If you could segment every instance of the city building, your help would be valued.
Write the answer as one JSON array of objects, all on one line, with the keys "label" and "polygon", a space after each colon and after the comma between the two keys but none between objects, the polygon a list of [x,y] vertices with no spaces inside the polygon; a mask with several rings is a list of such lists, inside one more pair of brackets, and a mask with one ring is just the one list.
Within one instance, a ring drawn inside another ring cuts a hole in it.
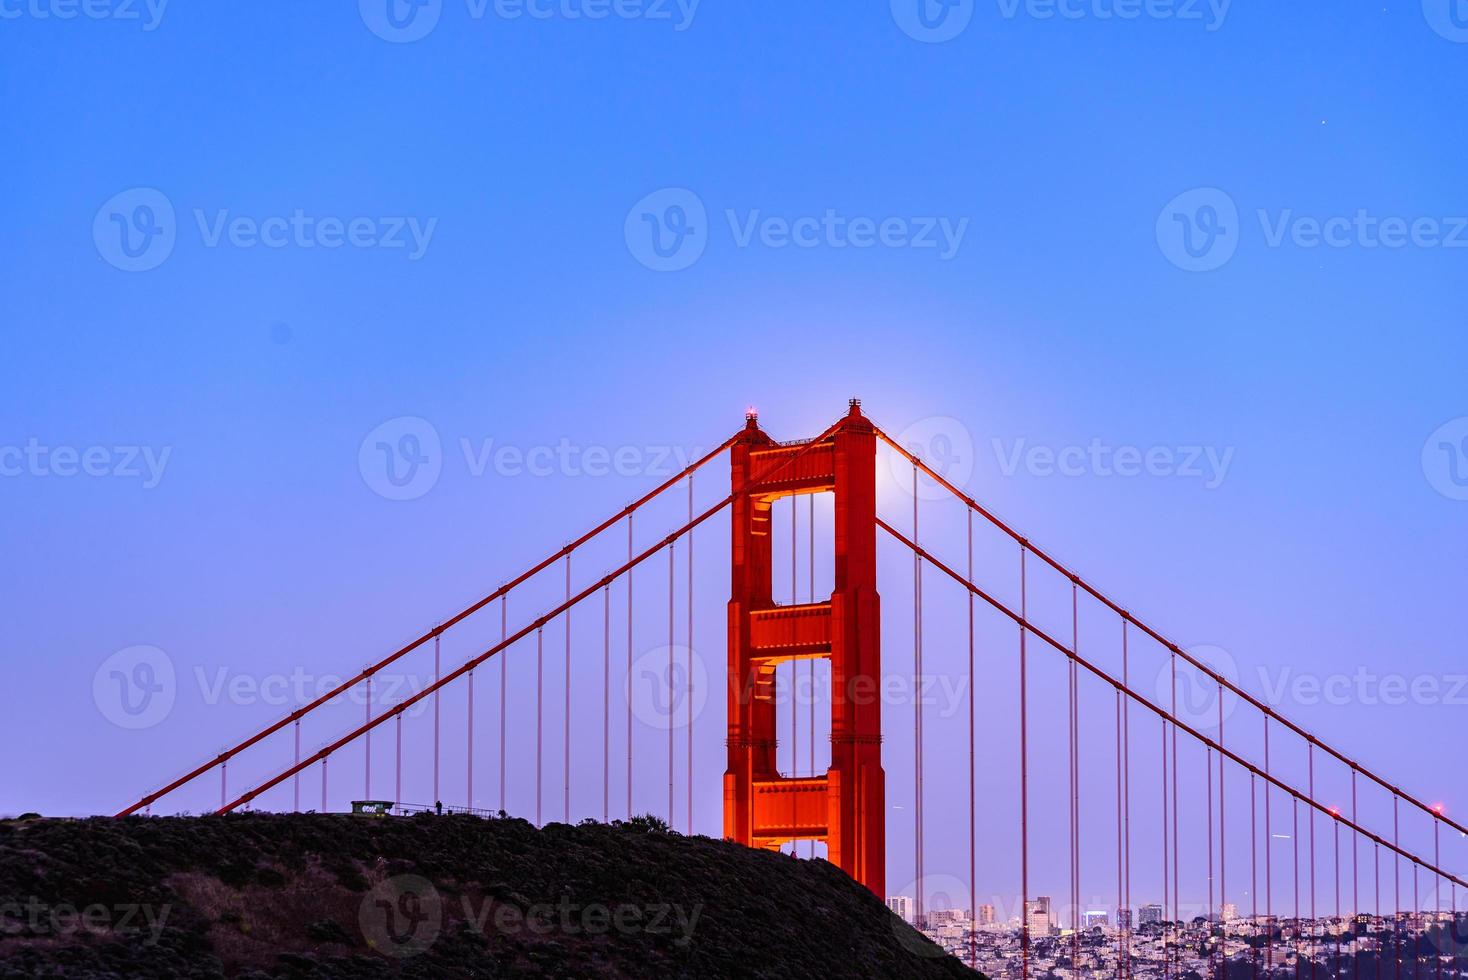
[{"label": "city building", "polygon": [[1221,905],[1220,913],[1222,922],[1227,923],[1237,919],[1238,915],[1238,910],[1235,903],[1226,902]]},{"label": "city building", "polygon": [[996,920],[995,913],[995,907],[991,904],[983,904],[978,906],[977,925],[983,926],[994,925]]},{"label": "city building", "polygon": [[1138,923],[1143,926],[1160,924],[1164,918],[1164,911],[1162,906],[1156,903],[1141,906],[1138,910]]},{"label": "city building", "polygon": [[1083,927],[1088,930],[1099,926],[1103,927],[1109,924],[1109,915],[1107,911],[1103,910],[1088,910],[1083,912],[1082,919]]},{"label": "city building", "polygon": [[1026,926],[1031,937],[1036,938],[1050,935],[1052,927],[1051,900],[1049,896],[1040,896],[1033,900],[1025,903],[1025,916]]},{"label": "city building", "polygon": [[899,896],[889,896],[886,901],[888,908],[901,919],[910,924],[914,922],[915,909],[913,899],[909,896],[897,895]]}]

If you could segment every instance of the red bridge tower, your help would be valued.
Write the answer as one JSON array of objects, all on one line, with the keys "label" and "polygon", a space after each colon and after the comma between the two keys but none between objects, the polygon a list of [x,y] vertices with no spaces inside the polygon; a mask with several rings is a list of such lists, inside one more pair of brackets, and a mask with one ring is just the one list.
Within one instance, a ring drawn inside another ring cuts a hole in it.
[{"label": "red bridge tower", "polygon": [[[724,836],[744,845],[776,849],[789,840],[825,841],[830,861],[882,898],[885,890],[885,777],[881,760],[879,597],[876,588],[876,434],[854,399],[849,413],[820,445],[778,445],[761,430],[752,412],[743,433],[732,449],[732,593],[729,605],[728,767],[725,774]],[[780,497],[833,491],[835,499],[835,582],[830,601],[789,605],[775,604],[772,592],[771,507]],[[780,663],[828,657],[832,675],[831,765],[825,775],[800,779],[782,775],[776,769],[775,670]]]}]

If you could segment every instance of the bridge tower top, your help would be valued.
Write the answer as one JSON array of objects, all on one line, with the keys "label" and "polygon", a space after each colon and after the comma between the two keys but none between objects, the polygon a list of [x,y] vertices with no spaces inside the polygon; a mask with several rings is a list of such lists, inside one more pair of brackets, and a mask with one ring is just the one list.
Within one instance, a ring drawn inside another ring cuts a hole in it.
[{"label": "bridge tower top", "polygon": [[[875,695],[880,675],[879,600],[876,588],[875,429],[852,398],[847,415],[819,441],[774,442],[759,426],[757,413],[747,412],[745,428],[731,449],[732,511],[732,592],[729,607],[729,695],[728,766],[725,775],[725,836],[742,843],[772,848],[797,839],[825,842],[830,860],[880,896],[885,881],[885,780],[880,757],[881,732],[880,701]],[[832,492],[835,504],[834,592],[823,601],[776,603],[772,587],[771,513],[780,498]],[[830,661],[832,681],[831,767],[823,774],[798,777],[777,771],[776,670],[781,664],[820,658]]]}]

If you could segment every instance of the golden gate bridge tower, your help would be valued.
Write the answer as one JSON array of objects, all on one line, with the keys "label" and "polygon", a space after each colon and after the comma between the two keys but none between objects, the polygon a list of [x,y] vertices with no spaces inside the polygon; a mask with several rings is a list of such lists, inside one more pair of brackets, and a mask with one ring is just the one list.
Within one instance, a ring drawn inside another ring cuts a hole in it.
[{"label": "golden gate bridge tower", "polygon": [[[881,760],[880,647],[880,609],[876,581],[876,431],[853,399],[848,415],[816,445],[805,442],[779,445],[761,430],[753,412],[731,448],[732,509],[731,596],[728,608],[728,765],[724,778],[724,836],[745,845],[772,848],[797,839],[825,842],[829,860],[879,896],[885,893],[885,778]],[[780,605],[773,600],[771,510],[779,498],[829,492],[835,495],[835,587],[828,601]],[[831,664],[831,765],[824,775],[801,777],[781,775],[776,766],[776,669],[784,663],[825,658]]]}]

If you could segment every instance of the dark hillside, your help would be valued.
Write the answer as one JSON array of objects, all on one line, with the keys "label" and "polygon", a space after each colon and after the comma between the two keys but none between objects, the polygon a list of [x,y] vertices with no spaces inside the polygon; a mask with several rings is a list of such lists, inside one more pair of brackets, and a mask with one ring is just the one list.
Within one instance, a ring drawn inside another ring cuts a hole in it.
[{"label": "dark hillside", "polygon": [[251,813],[221,817],[17,821],[0,823],[0,977],[502,977],[973,977],[968,970],[890,914],[884,904],[829,865],[666,832],[651,822],[535,828],[522,820],[430,815],[396,818]]}]

